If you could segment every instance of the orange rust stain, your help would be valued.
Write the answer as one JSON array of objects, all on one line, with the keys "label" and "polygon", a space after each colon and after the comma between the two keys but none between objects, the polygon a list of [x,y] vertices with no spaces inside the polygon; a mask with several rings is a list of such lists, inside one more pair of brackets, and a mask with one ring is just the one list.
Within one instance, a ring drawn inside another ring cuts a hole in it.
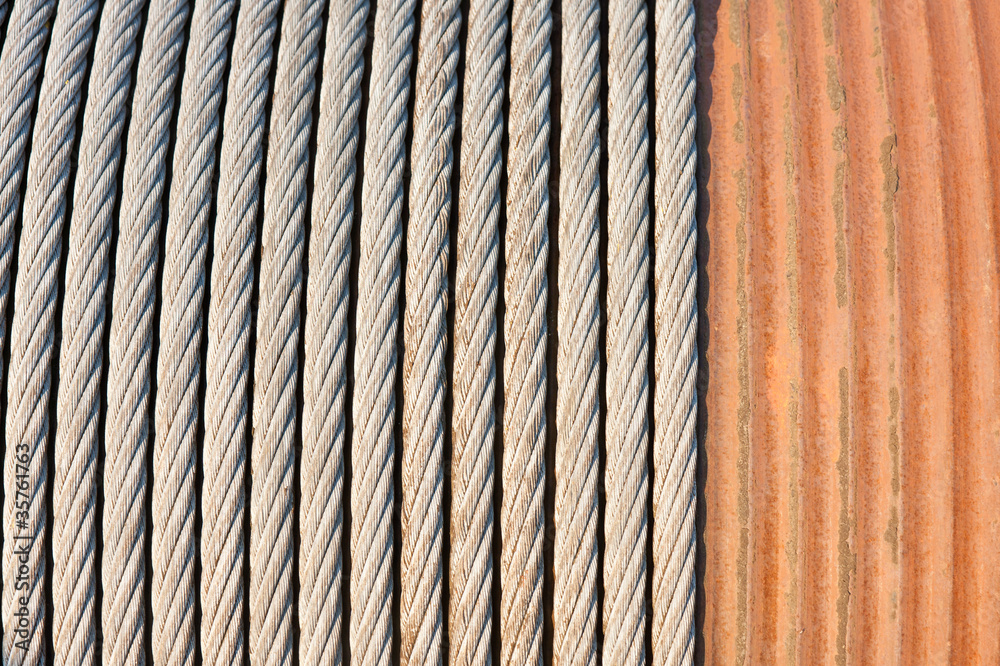
[{"label": "orange rust stain", "polygon": [[701,538],[699,656],[712,663],[1000,663],[1000,348],[1000,3],[983,0],[698,0],[700,288],[702,369]]},{"label": "orange rust stain", "polygon": [[1000,353],[997,346],[998,316],[998,281],[994,221],[990,219],[992,190],[989,178],[987,130],[981,78],[968,2],[956,2],[951,8],[932,1],[927,6],[936,105],[940,124],[944,215],[947,222],[947,259],[952,301],[950,325],[954,351],[951,368],[954,398],[953,424],[954,488],[954,542],[952,556],[952,658],[961,663],[999,663],[997,603],[989,603],[990,596],[1000,594],[997,575],[1000,570],[1000,541],[989,539],[990,516],[998,509],[998,441]]},{"label": "orange rust stain", "polygon": [[848,365],[848,318],[841,304],[846,305],[846,249],[843,237],[843,92],[836,63],[834,41],[836,19],[826,4],[798,2],[794,5],[797,106],[799,111],[797,153],[800,177],[798,183],[801,290],[801,365],[803,404],[803,485],[802,512],[810,519],[803,521],[802,567],[801,658],[804,663],[845,663],[850,555],[847,512],[847,460],[841,438],[841,395],[850,382],[839,379],[839,371]]},{"label": "orange rust stain", "polygon": [[779,35],[789,18],[781,3],[755,2],[748,3],[748,114],[753,121],[748,126],[748,208],[747,217],[749,381],[750,385],[749,530],[747,658],[753,663],[776,663],[779,646],[794,619],[785,593],[792,574],[783,550],[789,535],[786,494],[788,486],[789,462],[783,444],[790,436],[787,412],[794,360],[788,321],[790,302],[785,259],[789,225],[793,225],[791,175],[783,170],[788,147],[783,127],[791,93],[789,54]]},{"label": "orange rust stain", "polygon": [[699,158],[699,288],[700,316],[699,349],[712,348],[713,354],[702,357],[701,378],[703,431],[699,485],[705,491],[702,503],[700,593],[698,612],[698,651],[707,662],[729,666],[738,660],[737,636],[745,640],[745,626],[738,630],[740,607],[745,607],[745,588],[738,583],[740,554],[745,552],[746,515],[739,515],[741,481],[746,484],[746,474],[739,471],[739,443],[750,441],[738,415],[747,399],[747,375],[745,359],[746,349],[745,318],[739,323],[740,293],[744,294],[745,248],[746,157],[739,128],[744,126],[743,61],[740,43],[741,5],[733,0],[715,0],[698,10],[698,47],[696,53],[699,146],[713,145],[713,155]]}]

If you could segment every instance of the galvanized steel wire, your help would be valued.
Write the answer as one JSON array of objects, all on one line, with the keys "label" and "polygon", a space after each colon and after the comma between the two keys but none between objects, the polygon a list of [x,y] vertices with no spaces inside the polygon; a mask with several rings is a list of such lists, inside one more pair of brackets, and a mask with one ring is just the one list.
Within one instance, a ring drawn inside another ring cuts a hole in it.
[{"label": "galvanized steel wire", "polygon": [[[60,354],[60,380],[58,386],[53,548],[54,560],[55,660],[59,663],[95,663],[97,617],[95,567],[97,504],[97,466],[103,354],[102,345],[113,214],[117,195],[117,173],[131,81],[130,73],[144,0],[113,0],[102,7],[102,22],[110,27],[97,35],[79,149],[67,257]],[[123,484],[112,477],[113,490]],[[112,455],[112,468],[119,467]]]},{"label": "galvanized steel wire", "polygon": [[655,5],[655,126],[654,243],[654,330],[653,507],[652,661],[656,666],[691,663],[694,658],[695,549],[695,472],[697,453],[695,430],[697,414],[696,378],[697,368],[696,237],[696,181],[694,41],[695,14],[693,5],[686,0],[669,0]]},{"label": "galvanized steel wire", "polygon": [[558,330],[555,476],[554,631],[554,660],[561,664],[596,664],[599,609],[597,601],[598,553],[598,521],[600,352],[599,347],[601,322],[599,242],[600,162],[600,6],[597,0],[570,0],[563,5],[560,119],[560,149],[558,243]]},{"label": "galvanized steel wire", "polygon": [[[27,306],[39,296],[49,299],[50,280],[45,279],[45,264],[23,260],[18,264],[24,286],[13,302],[22,304],[11,323],[10,358],[0,360],[0,382],[8,371],[4,403],[7,415],[4,427],[3,610],[3,655],[14,663],[30,663],[40,657],[43,649],[44,596],[45,502],[47,472],[45,416],[36,411],[44,395],[52,343],[46,331],[32,345],[33,328],[28,310],[38,312],[38,305]],[[29,138],[32,134],[34,107],[55,0],[17,3],[10,11],[6,38],[0,53],[0,90],[7,102],[0,107],[0,189],[0,317],[0,343],[4,334],[14,246],[14,228],[21,198],[21,185],[27,171]],[[27,614],[23,627],[29,642],[18,657],[14,645],[19,637],[11,629],[16,614],[22,607]],[[32,377],[31,369],[40,361],[43,374]],[[12,583],[23,567],[22,588]],[[21,559],[16,551],[17,545],[28,554]],[[29,252],[36,251],[37,244],[26,246]]]},{"label": "galvanized steel wire", "polygon": [[643,0],[621,0],[610,5],[608,93],[609,147],[607,175],[608,191],[607,307],[606,446],[606,492],[613,501],[606,502],[605,522],[603,663],[638,665],[645,662],[647,501],[648,495],[648,354],[649,184],[646,82],[647,74],[646,8]]},{"label": "galvanized steel wire", "polygon": [[499,188],[502,169],[501,145],[503,125],[505,42],[507,34],[506,0],[472,0],[469,11],[464,87],[457,228],[453,381],[454,385],[451,525],[450,608],[449,618],[450,638],[449,663],[465,666],[489,664],[492,616],[491,595],[493,572],[492,552],[496,365],[494,352],[497,328],[499,219],[502,202]]},{"label": "galvanized steel wire", "polygon": [[[675,664],[693,661],[696,363],[693,6],[688,0],[656,2],[651,17],[645,1],[472,0],[464,18],[458,0],[349,1],[294,0],[18,0],[9,6],[0,69],[0,363],[5,413],[3,663],[55,663],[166,664],[392,663],[539,664],[549,648],[556,663],[637,663]],[[554,65],[553,34],[562,46]]]},{"label": "galvanized steel wire", "polygon": [[144,656],[142,641],[146,623],[144,600],[147,579],[145,569],[149,472],[146,467],[151,421],[149,410],[153,368],[153,340],[156,304],[159,231],[162,225],[167,154],[170,142],[169,128],[174,112],[174,92],[179,78],[183,31],[189,11],[184,0],[151,0],[138,68],[149,75],[137,78],[131,107],[132,115],[125,152],[117,246],[114,257],[116,276],[112,297],[109,342],[107,408],[105,439],[104,518],[105,553],[102,562],[103,602],[101,624],[118,630],[104,633],[101,663],[115,665],[142,663]]},{"label": "galvanized steel wire", "polygon": [[500,629],[501,663],[505,666],[543,663],[543,568],[546,407],[546,362],[549,238],[549,194],[550,84],[552,17],[548,1],[513,0],[511,32],[508,174],[504,297],[507,309],[504,324],[504,411],[502,480],[500,581],[501,585]]},{"label": "galvanized steel wire", "polygon": [[310,666],[340,662],[343,656],[343,555],[341,547],[344,524],[343,509],[346,427],[349,284],[354,191],[356,175],[355,157],[359,141],[358,119],[360,110],[367,1],[330,2],[317,129],[317,145],[308,258],[309,272],[306,290],[305,336],[305,363],[303,367],[303,431],[299,517],[299,596],[300,662]]},{"label": "galvanized steel wire", "polygon": [[444,632],[442,609],[444,529],[444,479],[442,465],[444,451],[447,332],[449,218],[451,205],[452,141],[456,122],[457,72],[461,18],[458,0],[423,3],[416,73],[412,147],[413,175],[411,180],[407,234],[406,307],[404,318],[403,402],[402,438],[403,468],[401,523],[401,664],[441,663]]},{"label": "galvanized steel wire", "polygon": [[[200,405],[198,393],[201,379],[202,307],[206,282],[206,259],[220,109],[223,93],[223,77],[228,57],[228,43],[234,0],[195,0],[180,95],[164,243],[155,416],[156,437],[153,451],[152,546],[152,654],[154,663],[194,663],[197,639],[194,618],[196,589],[194,544],[196,451]],[[205,404],[206,420],[203,451],[204,477],[210,481],[202,487],[202,503],[206,508],[202,525],[202,596],[214,581],[212,553],[222,552],[215,523],[227,515],[218,511],[213,488],[224,476],[213,462],[219,459],[212,396],[206,392]],[[235,614],[220,629],[213,605],[203,602],[202,634],[208,660],[214,662],[215,631],[225,634],[231,655],[242,634],[242,626],[233,623]],[[242,569],[225,567],[223,578],[241,576]],[[242,596],[242,585],[231,585],[232,594]],[[242,540],[230,539],[230,548],[242,548]],[[242,507],[242,496],[235,502]]]}]

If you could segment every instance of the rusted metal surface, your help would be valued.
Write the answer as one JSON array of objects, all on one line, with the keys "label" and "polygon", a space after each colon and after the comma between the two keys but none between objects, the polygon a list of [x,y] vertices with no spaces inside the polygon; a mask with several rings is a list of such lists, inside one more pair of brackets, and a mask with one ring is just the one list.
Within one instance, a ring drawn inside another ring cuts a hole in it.
[{"label": "rusted metal surface", "polygon": [[981,663],[1000,664],[1000,110],[1000,4],[991,0],[702,0],[698,4],[700,397],[698,650],[705,663]]}]

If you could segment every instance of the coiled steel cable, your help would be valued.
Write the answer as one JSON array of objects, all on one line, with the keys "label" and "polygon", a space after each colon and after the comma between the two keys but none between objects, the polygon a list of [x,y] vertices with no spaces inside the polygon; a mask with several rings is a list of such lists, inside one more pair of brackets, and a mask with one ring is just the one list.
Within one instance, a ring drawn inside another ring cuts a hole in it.
[{"label": "coiled steel cable", "polygon": [[294,460],[301,288],[307,202],[306,182],[309,175],[309,148],[322,10],[323,0],[289,0],[284,7],[270,125],[262,234],[254,400],[255,433],[252,452],[251,539],[251,660],[256,664],[292,663],[293,598]]},{"label": "coiled steel cable", "polygon": [[[156,421],[149,421],[156,263],[169,134],[188,9],[184,0],[153,0],[131,111],[125,111],[144,0],[62,0],[55,23],[30,160],[25,155],[52,2],[15,5],[0,59],[0,87],[14,102],[0,111],[0,313],[9,277],[20,180],[27,170],[7,395],[6,440],[19,442],[5,459],[5,492],[27,498],[20,514],[5,506],[5,546],[23,538],[27,552],[34,640],[27,653],[6,648],[5,658],[39,660],[50,637],[59,662],[88,663],[95,660],[95,510],[104,303],[123,125],[132,116],[125,162],[110,334],[106,439],[103,587],[106,663],[133,663],[143,658],[144,508],[148,427],[155,425],[153,498],[153,651],[157,661],[191,663],[194,657],[195,481],[202,307],[209,228],[215,234],[207,362],[204,533],[201,542],[205,662],[232,663],[243,658],[244,585],[250,585],[250,659],[289,662],[292,654],[295,385],[300,317],[306,316],[301,514],[300,656],[308,664],[340,659],[341,502],[345,429],[348,276],[366,3],[330,7],[305,314],[299,313],[314,90],[323,0],[295,0],[285,8],[272,112],[266,113],[278,0],[252,0],[241,7],[220,157],[218,223],[211,222],[216,145],[233,2],[199,0],[192,27],[177,129],[163,271]],[[646,469],[648,252],[645,5],[634,1],[609,7],[607,501],[603,656],[610,664],[644,661],[646,494],[653,473],[653,595],[651,607],[654,664],[685,663],[693,659],[696,348],[693,23],[692,3],[675,0],[655,6],[654,352],[653,468]],[[401,241],[408,251],[403,361],[401,656],[404,662],[442,660],[443,461],[449,193],[457,90],[458,0],[423,5],[408,226],[402,229],[414,0],[399,0],[376,14],[361,227],[354,406],[351,652],[362,663],[387,663],[391,650],[394,383]],[[500,653],[505,663],[540,662],[546,369],[549,43],[548,5],[515,2],[511,60],[510,155],[507,215]],[[489,661],[491,623],[496,291],[507,2],[470,4],[458,224],[453,429],[455,445],[451,529],[450,658],[463,664]],[[599,221],[599,5],[564,6],[558,334],[554,650],[557,661],[592,664],[595,660],[600,306]],[[53,491],[52,637],[43,636],[45,458],[61,244],[68,223]],[[263,186],[250,532],[243,531],[256,211]],[[103,13],[86,100],[81,96],[98,11]],[[243,580],[244,540],[250,538],[251,580]],[[265,132],[269,124],[267,183],[262,185]],[[78,156],[75,127],[85,102]],[[5,569],[13,566],[14,548],[5,548]],[[5,629],[14,603],[4,599]]]},{"label": "coiled steel cable", "polygon": [[[28,549],[28,613],[34,615],[35,631],[28,634],[28,650],[12,649],[10,655],[11,662],[43,662],[44,634],[41,630],[44,576],[44,495],[46,476],[44,458],[48,440],[51,373],[62,236],[67,214],[67,194],[82,89],[98,6],[93,0],[67,0],[58,8],[52,30],[52,43],[41,88],[27,178],[11,344],[11,366],[7,395],[12,398],[8,405],[7,441],[28,445],[28,520],[16,519],[14,533],[21,546]],[[85,500],[76,505],[60,491],[83,491],[82,487],[69,487],[68,480],[96,473],[96,459],[84,453],[71,468],[73,450],[61,451],[61,438],[57,438],[55,479],[53,535],[53,620],[56,654],[85,664],[93,659],[94,638],[93,609],[93,545],[73,552],[76,535],[67,534],[73,508],[93,515],[94,504]],[[83,585],[81,598],[71,594],[77,581]],[[70,571],[83,581],[66,580]],[[85,525],[87,519],[82,516],[72,524]]]},{"label": "coiled steel cable", "polygon": [[443,542],[443,486],[444,404],[446,388],[448,231],[451,204],[452,142],[456,121],[455,110],[461,17],[458,0],[431,1],[423,3],[415,85],[409,220],[407,232],[406,310],[404,315],[402,512],[401,591],[401,661],[405,664],[430,664],[442,662],[443,620],[442,616]]},{"label": "coiled steel cable", "polygon": [[300,662],[309,666],[341,662],[343,650],[341,638],[343,554],[342,550],[346,373],[351,235],[354,214],[355,156],[359,140],[358,119],[361,103],[361,84],[368,3],[364,0],[330,3],[320,96],[309,256],[305,326],[305,353],[301,485],[299,582]]},{"label": "coiled steel cable", "polygon": [[555,519],[554,658],[561,664],[592,664],[596,662],[597,597],[595,580],[598,573],[597,516],[599,385],[600,270],[599,261],[599,91],[599,5],[597,0],[574,0],[563,5],[560,119],[560,183],[558,286],[557,418]]},{"label": "coiled steel cable", "polygon": [[[212,441],[223,464],[216,491],[221,495],[239,493],[245,456],[249,343],[251,334],[250,301],[254,279],[253,259],[264,156],[263,142],[267,123],[265,108],[269,94],[269,78],[280,3],[276,0],[254,0],[241,4],[236,23],[224,121],[214,242],[209,323],[209,345],[217,344],[209,360],[211,395],[206,394],[206,419],[215,436]],[[276,424],[288,428],[279,415],[258,406],[264,384],[271,380],[266,364],[256,376],[254,396],[254,432],[251,453],[249,656],[251,664],[282,663],[291,659],[289,591],[286,583],[283,597],[271,598],[280,592],[270,558],[287,556],[284,565],[290,577],[291,557],[280,548],[261,514],[267,510],[266,493],[282,492],[291,497],[291,479],[285,480],[283,488],[275,488],[274,474],[290,477],[293,469],[272,469],[262,448],[272,443],[257,436]],[[241,550],[243,539],[242,511],[224,511],[216,528],[225,554],[214,571],[212,592],[219,592],[218,619],[232,626],[243,619],[236,614],[243,591],[234,589],[233,570],[243,565],[235,556]],[[258,312],[261,319],[267,318],[267,295],[262,284]],[[290,540],[292,516],[284,515],[284,539]],[[262,364],[262,341],[258,338],[256,362]],[[227,641],[218,659],[229,659]],[[283,621],[284,640],[277,635]],[[268,581],[273,586],[270,592],[262,589]],[[241,464],[230,465],[237,458]]]},{"label": "coiled steel cable", "polygon": [[697,236],[695,215],[696,185],[694,38],[695,13],[691,0],[669,0],[655,4],[655,110],[656,144],[654,246],[655,319],[653,471],[653,575],[652,662],[657,666],[692,663],[694,657],[695,555],[695,520],[696,414],[697,330],[695,253]]},{"label": "coiled steel cable", "polygon": [[514,0],[511,25],[510,93],[507,208],[505,295],[504,425],[503,496],[501,511],[501,604],[500,615],[501,663],[505,666],[542,663],[542,616],[546,408],[546,356],[548,283],[546,269],[549,255],[548,216],[550,66],[552,19],[548,1]]},{"label": "coiled steel cable", "polygon": [[[206,372],[203,523],[201,596],[203,609],[202,648],[206,660],[219,666],[241,660],[244,639],[243,611],[246,582],[243,577],[245,480],[251,327],[251,299],[254,280],[253,258],[256,239],[256,219],[263,162],[264,108],[268,94],[271,47],[277,28],[277,1],[260,0],[240,5],[234,33],[224,115],[210,288]],[[251,602],[251,663],[260,663],[253,634],[256,607]],[[251,576],[256,564],[251,557]]]},{"label": "coiled steel cable", "polygon": [[406,159],[407,104],[410,92],[409,70],[411,58],[415,0],[391,0],[376,9],[365,152],[360,237],[354,375],[351,510],[352,514],[351,631],[352,658],[362,665],[388,664],[391,656],[393,471],[394,463],[393,425],[395,410],[396,340],[402,233],[401,216],[403,201],[402,177]]},{"label": "coiled steel cable", "polygon": [[648,497],[648,356],[649,184],[646,79],[646,9],[644,0],[623,0],[610,4],[608,77],[609,161],[607,172],[609,197],[608,234],[606,429],[606,496],[604,557],[604,623],[603,662],[608,665],[639,665],[645,662],[647,501]]},{"label": "coiled steel cable", "polygon": [[117,194],[117,174],[131,81],[131,68],[144,0],[112,0],[103,6],[86,101],[69,231],[62,324],[55,455],[53,558],[54,648],[56,663],[76,664],[93,663],[96,653],[95,572],[98,432],[103,364],[102,344],[113,211]]},{"label": "coiled steel cable", "polygon": [[[152,594],[154,663],[193,664],[195,656],[194,612],[195,600],[194,560],[195,476],[203,296],[206,282],[205,267],[217,137],[231,19],[236,0],[196,0],[184,70],[166,228],[156,395],[153,493]],[[212,632],[204,644],[212,649],[217,631],[225,636],[226,655],[235,654],[242,639],[239,623],[218,629],[218,616],[204,603],[202,631]],[[205,520],[202,531],[203,594],[214,564],[211,555],[222,551],[214,520]],[[206,418],[204,473],[209,480],[221,478],[210,420]],[[202,515],[220,516],[211,484],[205,484]],[[216,663],[217,655],[206,650],[205,661]],[[242,596],[241,585],[232,586]]]},{"label": "coiled steel cable", "polygon": [[499,250],[498,221],[501,207],[500,188],[502,153],[505,45],[507,30],[507,0],[474,0],[470,3],[464,84],[456,262],[453,443],[450,585],[450,663],[465,665],[484,664],[490,660],[492,561],[493,495],[496,368],[495,364],[496,304],[499,289],[497,266]]},{"label": "coiled steel cable", "polygon": [[144,626],[146,501],[148,482],[146,466],[150,422],[149,403],[152,375],[152,341],[156,294],[156,274],[170,124],[184,38],[183,30],[189,14],[187,0],[151,0],[138,68],[145,75],[137,77],[125,157],[118,243],[115,256],[116,279],[113,290],[109,339],[108,398],[105,438],[106,453],[104,483],[105,502],[103,519],[105,551],[102,561],[103,600],[102,605],[103,644],[102,664],[144,664]]},{"label": "coiled steel cable", "polygon": [[[41,349],[31,350],[30,334],[16,335],[28,322],[24,315],[19,322],[12,321],[11,364],[18,363],[20,385],[14,381],[14,368],[4,397],[9,407],[5,426],[6,441],[13,445],[5,448],[4,466],[3,571],[3,653],[14,665],[39,659],[43,649],[44,583],[45,482],[47,474],[45,455],[45,433],[34,429],[33,437],[27,437],[26,424],[14,418],[16,408],[26,417],[34,410],[34,405],[10,397],[24,395],[30,381],[27,362],[39,360]],[[4,348],[6,310],[11,279],[14,227],[20,206],[20,188],[26,172],[28,139],[31,134],[37,81],[42,66],[55,0],[22,0],[11,7],[6,36],[0,55],[0,99],[7,100],[0,108],[0,349]],[[27,590],[15,588],[19,567],[23,564],[26,568],[24,579]],[[16,294],[15,305],[33,297],[32,291],[22,289]],[[28,639],[28,650],[15,650],[15,642]],[[22,626],[16,613],[22,610],[21,597],[27,614]],[[0,359],[0,387],[4,377],[3,359]],[[35,280],[44,266],[35,264]],[[40,397],[41,391],[36,387],[32,397]],[[35,383],[48,382],[39,375]],[[22,563],[19,552],[27,552]]]}]

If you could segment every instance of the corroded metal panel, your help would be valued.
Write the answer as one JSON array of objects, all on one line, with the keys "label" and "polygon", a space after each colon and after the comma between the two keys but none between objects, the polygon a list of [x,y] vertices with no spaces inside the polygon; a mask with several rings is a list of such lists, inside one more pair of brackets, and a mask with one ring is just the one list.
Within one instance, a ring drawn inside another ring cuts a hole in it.
[{"label": "corroded metal panel", "polygon": [[698,28],[700,340],[699,655],[710,663],[1000,663],[1000,196],[1000,5],[990,0],[699,0]]}]

